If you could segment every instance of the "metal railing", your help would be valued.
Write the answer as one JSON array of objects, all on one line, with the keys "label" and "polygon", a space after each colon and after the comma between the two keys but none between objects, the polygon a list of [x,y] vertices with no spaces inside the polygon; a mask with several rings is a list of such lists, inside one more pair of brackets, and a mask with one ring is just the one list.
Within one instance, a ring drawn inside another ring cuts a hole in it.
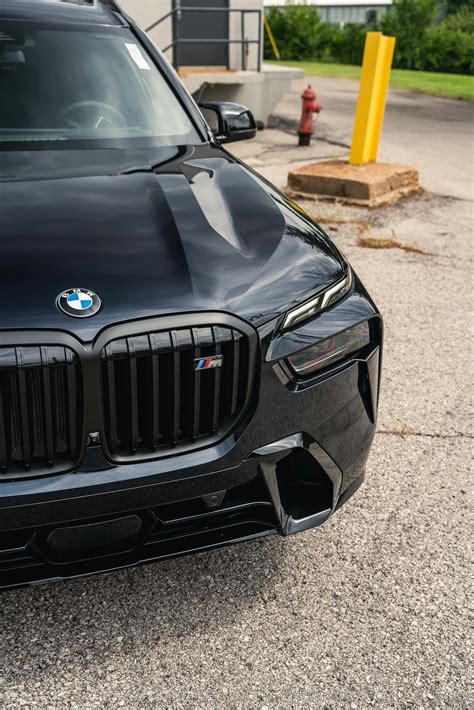
[{"label": "metal railing", "polygon": [[[224,44],[228,46],[235,44],[241,45],[241,70],[247,70],[248,58],[250,45],[257,45],[257,71],[261,72],[262,52],[262,10],[251,8],[192,7],[180,5],[180,0],[176,0],[176,7],[148,27],[145,31],[149,32],[171,17],[173,30],[173,41],[161,50],[165,53],[172,48],[173,52],[172,64],[177,71],[180,67],[180,49],[183,45]],[[241,35],[240,39],[222,38],[213,38],[209,39],[197,38],[180,38],[180,25],[182,14],[187,12],[209,12],[226,13],[230,20],[230,13],[239,13],[241,20],[240,25]],[[257,39],[249,39],[245,37],[245,19],[248,14],[257,14],[258,20]],[[229,58],[226,67],[230,69]]]}]

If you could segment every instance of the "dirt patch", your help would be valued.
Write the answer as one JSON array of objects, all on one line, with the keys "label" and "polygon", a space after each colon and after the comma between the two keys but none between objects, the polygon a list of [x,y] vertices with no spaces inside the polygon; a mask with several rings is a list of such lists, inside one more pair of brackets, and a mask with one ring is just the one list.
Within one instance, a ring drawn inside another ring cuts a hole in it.
[{"label": "dirt patch", "polygon": [[404,245],[394,240],[386,238],[364,237],[359,237],[356,242],[358,247],[373,249],[399,249],[407,253],[411,253],[423,255],[428,255],[427,252],[415,247],[408,245]]},{"label": "dirt patch", "polygon": [[361,230],[366,230],[372,227],[371,226],[370,223],[358,220],[353,219],[333,218],[316,218],[317,223],[321,225],[356,225],[357,228]]}]

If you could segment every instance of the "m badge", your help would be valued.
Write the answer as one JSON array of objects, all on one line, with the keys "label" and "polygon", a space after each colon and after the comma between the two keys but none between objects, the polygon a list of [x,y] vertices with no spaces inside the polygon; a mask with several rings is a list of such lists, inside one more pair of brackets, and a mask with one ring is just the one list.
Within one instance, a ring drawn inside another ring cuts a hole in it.
[{"label": "m badge", "polygon": [[194,370],[202,370],[213,369],[222,367],[223,363],[223,355],[214,355],[213,356],[202,358],[196,358],[194,361]]}]

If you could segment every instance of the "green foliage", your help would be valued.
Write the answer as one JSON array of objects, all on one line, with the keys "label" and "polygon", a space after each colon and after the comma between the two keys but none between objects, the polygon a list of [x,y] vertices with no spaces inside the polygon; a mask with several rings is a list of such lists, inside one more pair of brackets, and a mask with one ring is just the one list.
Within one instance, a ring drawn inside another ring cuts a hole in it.
[{"label": "green foliage", "polygon": [[462,7],[457,13],[449,15],[443,23],[443,26],[448,29],[470,34],[474,34],[474,8]]},{"label": "green foliage", "polygon": [[362,62],[365,39],[368,29],[365,25],[348,23],[343,28],[337,29],[335,40],[333,46],[332,59],[345,64],[361,64]]},{"label": "green foliage", "polygon": [[[474,0],[394,0],[392,7],[382,20],[380,29],[387,35],[397,37],[394,64],[396,68],[466,74],[474,74]],[[374,26],[369,27],[358,24],[347,24],[341,27],[320,21],[316,7],[312,6],[290,4],[280,7],[268,8],[267,16],[283,60],[308,60],[346,64],[361,65],[366,31],[379,29]],[[265,37],[265,59],[273,59],[274,55],[269,40]]]},{"label": "green foliage", "polygon": [[455,14],[464,9],[474,9],[474,0],[442,0],[443,9],[447,15]]},{"label": "green foliage", "polygon": [[339,30],[336,26],[323,22],[319,22],[317,29],[317,35],[315,39],[315,49],[313,57],[316,57],[322,61],[330,62],[333,58],[339,35]]},{"label": "green foliage", "polygon": [[423,68],[429,71],[444,72],[463,74],[474,74],[474,35],[451,29],[442,25],[430,29],[425,33],[420,47],[424,58]]},{"label": "green foliage", "polygon": [[[290,59],[307,58],[315,56],[317,45],[318,30],[320,23],[319,16],[316,8],[311,6],[288,5],[284,7],[270,7],[267,12],[267,17],[281,54],[281,59]],[[274,57],[270,42],[265,32],[264,57],[269,59]]]},{"label": "green foliage", "polygon": [[[362,25],[354,24],[348,24],[341,28],[329,23],[321,22],[315,6],[293,5],[289,4],[281,7],[270,7],[267,11],[267,17],[283,60],[317,59],[321,61],[339,61],[345,63],[358,63],[362,61],[363,49],[367,28]],[[274,54],[268,36],[265,32],[264,59],[274,59]]]},{"label": "green foliage", "polygon": [[395,36],[397,40],[394,61],[394,66],[409,69],[424,69],[424,58],[422,50],[422,44],[425,33],[434,23],[439,14],[439,0],[394,0],[393,5],[382,21],[382,30],[386,35]]}]

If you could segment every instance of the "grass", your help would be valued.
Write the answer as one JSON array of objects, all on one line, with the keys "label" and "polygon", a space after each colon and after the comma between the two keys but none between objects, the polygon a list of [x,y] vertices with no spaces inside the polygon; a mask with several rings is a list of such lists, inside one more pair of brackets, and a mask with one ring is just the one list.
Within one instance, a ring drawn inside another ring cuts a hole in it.
[{"label": "grass", "polygon": [[[474,101],[474,77],[465,75],[395,69],[392,71],[390,84],[392,88],[405,90],[450,98]],[[306,76],[320,76],[359,80],[361,67],[353,65],[346,65],[308,61],[282,61],[281,64],[304,69]]]}]

